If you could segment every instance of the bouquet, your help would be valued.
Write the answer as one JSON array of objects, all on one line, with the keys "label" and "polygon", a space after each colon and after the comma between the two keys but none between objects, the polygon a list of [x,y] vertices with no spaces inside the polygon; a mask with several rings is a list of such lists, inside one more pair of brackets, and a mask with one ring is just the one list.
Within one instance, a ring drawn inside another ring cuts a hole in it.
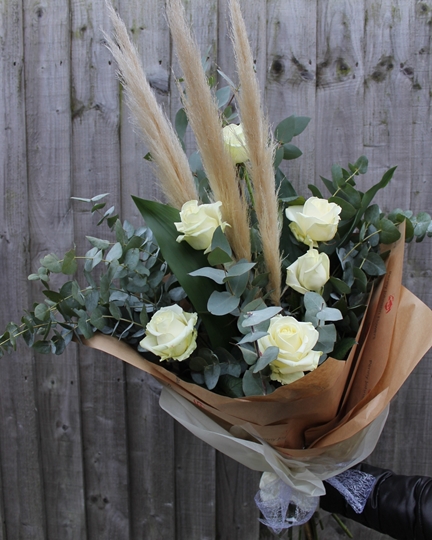
[{"label": "bouquet", "polygon": [[[306,522],[315,511],[318,496],[324,494],[323,480],[333,478],[371,454],[384,424],[388,403],[432,342],[415,339],[432,323],[432,312],[401,285],[404,241],[432,236],[431,216],[397,209],[386,216],[373,201],[377,192],[389,185],[396,168],[389,169],[375,185],[364,192],[357,188],[358,179],[367,172],[368,162],[364,155],[344,168],[336,164],[323,184],[330,195],[326,198],[318,187],[309,184],[310,198],[296,192],[281,168],[282,161],[298,158],[302,153],[291,141],[305,129],[310,119],[293,115],[279,123],[272,134],[263,111],[247,35],[237,0],[230,1],[232,38],[239,79],[238,86],[219,70],[227,85],[217,90],[187,26],[180,0],[168,1],[168,20],[184,77],[178,81],[183,105],[172,126],[157,103],[124,26],[112,9],[115,39],[107,38],[110,50],[117,61],[128,104],[150,150],[146,158],[152,162],[169,204],[133,198],[146,223],[136,230],[127,220],[122,223],[111,206],[99,221],[114,230],[115,241],[92,236],[82,272],[85,286],[72,277],[57,290],[51,288],[51,274],[75,275],[80,257],[73,248],[62,257],[52,253],[41,260],[41,267],[28,278],[43,283],[45,299],[22,317],[21,324],[11,322],[0,337],[0,354],[14,348],[19,337],[38,352],[60,354],[72,340],[107,352],[148,372],[164,384],[160,405],[197,436],[253,469],[264,472],[257,500],[267,522],[275,531]],[[347,481],[338,476],[341,488],[355,507],[360,509],[368,493],[346,490]],[[198,151],[187,159],[183,141],[188,124],[195,134]],[[93,214],[105,208],[104,194],[79,201],[90,203]]]}]

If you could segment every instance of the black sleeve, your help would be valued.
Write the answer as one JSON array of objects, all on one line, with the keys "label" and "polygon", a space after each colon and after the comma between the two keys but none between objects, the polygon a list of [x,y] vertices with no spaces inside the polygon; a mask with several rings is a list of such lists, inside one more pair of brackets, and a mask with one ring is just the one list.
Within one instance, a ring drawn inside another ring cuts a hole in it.
[{"label": "black sleeve", "polygon": [[337,490],[325,482],[326,495],[321,498],[320,507],[326,511],[344,516],[368,527],[398,540],[432,540],[432,478],[421,476],[408,476],[396,475],[392,471],[380,469],[366,464],[360,464],[354,468],[376,476],[377,480],[362,513],[357,515]]}]

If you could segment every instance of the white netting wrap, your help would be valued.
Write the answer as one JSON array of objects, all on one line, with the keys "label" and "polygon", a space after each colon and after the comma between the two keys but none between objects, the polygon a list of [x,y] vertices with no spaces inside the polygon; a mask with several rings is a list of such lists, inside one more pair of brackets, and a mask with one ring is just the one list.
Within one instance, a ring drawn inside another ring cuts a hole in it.
[{"label": "white netting wrap", "polygon": [[364,509],[368,498],[376,481],[374,476],[358,470],[353,470],[349,469],[332,478],[327,479],[327,482],[340,492],[348,503],[356,513],[361,513]]},{"label": "white netting wrap", "polygon": [[285,483],[273,473],[263,473],[260,483],[260,488],[255,497],[255,502],[265,519],[260,519],[260,521],[271,529],[275,534],[279,534],[283,530],[293,526],[297,526],[307,522],[312,516],[318,505],[319,497],[312,497],[304,494],[292,488]]}]

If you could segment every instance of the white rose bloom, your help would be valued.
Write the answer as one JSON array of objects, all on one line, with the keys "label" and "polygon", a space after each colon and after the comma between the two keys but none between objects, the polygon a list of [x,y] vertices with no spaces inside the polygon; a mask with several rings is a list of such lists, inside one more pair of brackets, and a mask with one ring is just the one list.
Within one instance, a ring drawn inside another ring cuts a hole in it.
[{"label": "white rose bloom", "polygon": [[174,223],[177,231],[184,234],[177,237],[177,243],[184,240],[197,250],[203,250],[207,253],[210,249],[214,232],[220,225],[223,231],[228,224],[222,221],[222,215],[220,209],[222,204],[220,201],[210,204],[203,204],[199,205],[197,200],[192,200],[185,203],[182,207],[180,214],[181,222]]},{"label": "white rose bloom", "polygon": [[242,163],[248,160],[248,156],[243,129],[242,125],[230,124],[223,128],[223,137],[225,145],[229,153],[234,164]]},{"label": "white rose bloom", "polygon": [[146,336],[140,343],[141,347],[160,357],[161,360],[173,359],[180,361],[187,359],[197,347],[196,343],[197,331],[195,327],[198,317],[197,313],[187,313],[179,306],[175,304],[168,307],[164,307],[157,311],[149,322],[146,327]]},{"label": "white rose bloom", "polygon": [[292,264],[287,269],[286,284],[298,292],[302,294],[312,291],[320,293],[322,289],[329,279],[330,275],[330,260],[326,253],[319,253],[317,249],[310,248],[307,253],[300,257]]},{"label": "white rose bloom", "polygon": [[321,352],[312,350],[318,341],[319,335],[318,331],[313,327],[312,323],[297,321],[293,316],[288,316],[276,315],[271,319],[268,331],[268,335],[258,340],[258,344],[261,354],[270,346],[275,346],[279,348],[278,358],[270,363],[270,367],[272,372],[271,379],[276,380],[284,384],[288,384],[304,376],[304,371],[313,371],[317,366]]},{"label": "white rose bloom", "polygon": [[307,200],[303,206],[291,206],[286,209],[286,216],[292,223],[289,225],[297,240],[311,246],[317,247],[319,241],[328,241],[334,238],[340,218],[341,207],[334,203],[330,203],[325,199],[321,199],[316,197],[312,197]]}]

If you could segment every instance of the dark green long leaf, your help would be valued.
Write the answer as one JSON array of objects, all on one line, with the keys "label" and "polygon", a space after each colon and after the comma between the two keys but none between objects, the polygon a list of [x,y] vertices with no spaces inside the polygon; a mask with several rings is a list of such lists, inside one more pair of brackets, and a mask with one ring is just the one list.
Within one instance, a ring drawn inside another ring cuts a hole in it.
[{"label": "dark green long leaf", "polygon": [[163,257],[185,291],[195,310],[200,315],[213,347],[219,346],[226,347],[234,334],[235,328],[232,324],[233,319],[229,316],[214,316],[207,311],[207,303],[210,296],[214,291],[223,291],[224,289],[207,278],[203,277],[192,277],[190,273],[209,265],[203,252],[195,250],[185,242],[178,243],[176,240],[178,233],[173,223],[180,221],[179,211],[167,205],[134,197],[132,197],[138,209],[155,236],[161,250]]}]

